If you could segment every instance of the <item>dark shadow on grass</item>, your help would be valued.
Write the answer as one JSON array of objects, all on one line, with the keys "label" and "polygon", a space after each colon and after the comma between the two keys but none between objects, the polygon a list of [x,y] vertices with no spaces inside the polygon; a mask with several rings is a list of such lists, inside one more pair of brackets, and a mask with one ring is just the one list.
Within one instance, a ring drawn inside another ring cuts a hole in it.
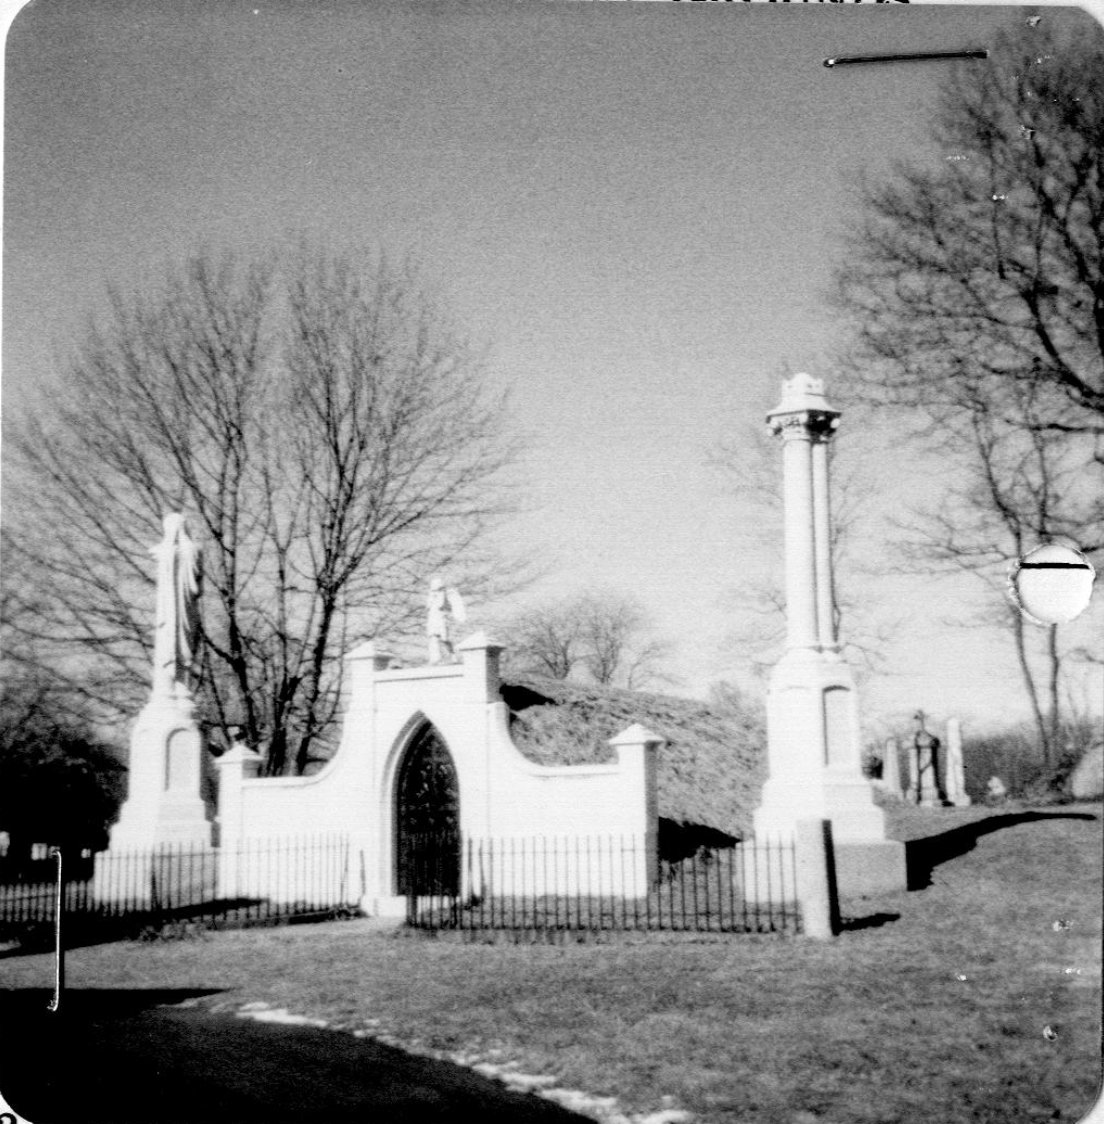
[{"label": "dark shadow on grass", "polygon": [[0,1088],[14,1111],[38,1124],[297,1124],[314,1121],[336,1124],[368,1121],[431,1124],[476,1120],[490,1124],[589,1124],[587,1119],[531,1094],[518,1093],[467,1068],[328,1029],[267,1023],[179,1003],[217,992],[213,990],[66,990],[58,1014],[46,1010],[51,991],[37,989],[0,992],[0,1017],[6,1030],[4,1051],[0,1051]]},{"label": "dark shadow on grass", "polygon": [[1050,819],[1069,819],[1095,821],[1098,817],[1091,813],[1025,811],[993,816],[939,834],[906,841],[907,889],[918,890],[931,886],[931,874],[935,867],[972,850],[981,836],[1006,828],[1029,822]]},{"label": "dark shadow on grass", "polygon": [[[85,1022],[129,1016],[152,1007],[180,1004],[192,999],[219,994],[223,989],[216,988],[196,989],[129,989],[65,988],[62,992],[60,1009],[56,1014],[47,1009],[53,994],[52,988],[0,990],[0,1020],[6,1026],[25,1026],[34,1031],[40,1021],[45,1025],[62,1019]],[[8,1066],[0,1050],[0,1073],[5,1072]]]},{"label": "dark shadow on grass", "polygon": [[878,927],[897,921],[901,915],[895,912],[879,912],[867,916],[854,918],[844,917],[840,924],[840,931],[849,932]]},{"label": "dark shadow on grass", "polygon": [[[114,917],[76,911],[65,914],[63,921],[63,943],[66,950],[126,940],[146,939],[150,940],[198,937],[207,931],[228,928],[269,927],[343,919],[352,914],[346,909],[329,909],[299,914],[265,916],[259,911],[268,904],[262,899],[242,898],[151,912],[136,912]],[[18,945],[0,951],[0,959],[51,952],[55,945],[54,922],[47,920],[7,926]]]}]

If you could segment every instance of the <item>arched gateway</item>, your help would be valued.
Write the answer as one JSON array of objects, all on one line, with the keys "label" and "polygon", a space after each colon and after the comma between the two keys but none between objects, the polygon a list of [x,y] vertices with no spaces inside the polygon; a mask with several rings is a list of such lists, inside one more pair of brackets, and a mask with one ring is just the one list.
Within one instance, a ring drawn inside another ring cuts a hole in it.
[{"label": "arched gateway", "polygon": [[402,895],[459,894],[460,872],[460,841],[459,786],[456,768],[446,745],[434,727],[427,723],[413,737],[398,768],[395,793],[395,893]]},{"label": "arched gateway", "polygon": [[[656,876],[656,756],[663,739],[635,724],[611,741],[616,759],[583,765],[545,765],[529,760],[513,742],[499,668],[501,646],[479,632],[454,647],[460,662],[398,667],[393,656],[370,641],[349,654],[349,695],[340,749],[320,772],[304,777],[259,778],[260,757],[240,746],[219,757],[220,884],[236,897],[248,893],[288,902],[305,900],[325,885],[327,896],[352,896],[369,915],[399,917],[410,912],[410,898],[488,896],[521,880],[534,897],[568,892],[637,898],[645,895]],[[242,846],[306,836],[323,827],[348,839],[346,861],[321,868],[323,855],[299,877],[288,879],[285,867],[238,870]],[[592,872],[564,862],[545,871],[523,870],[525,841],[552,836],[572,851],[596,833],[627,841],[623,862]],[[517,863],[502,851],[503,840],[524,850]],[[484,849],[497,842],[501,861],[491,867]],[[417,910],[446,908],[449,902],[414,902]],[[461,851],[461,844],[473,847],[471,869]]]}]

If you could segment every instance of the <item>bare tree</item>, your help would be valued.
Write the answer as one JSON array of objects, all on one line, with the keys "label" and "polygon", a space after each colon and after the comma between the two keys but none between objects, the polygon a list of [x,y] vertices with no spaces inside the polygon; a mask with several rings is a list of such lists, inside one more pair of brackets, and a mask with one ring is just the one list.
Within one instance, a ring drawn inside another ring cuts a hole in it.
[{"label": "bare tree", "polygon": [[[1010,560],[1023,556],[1042,540],[1068,541],[1094,525],[1087,513],[1096,502],[1084,464],[1065,434],[1031,423],[1034,417],[1029,404],[1020,406],[1025,424],[1013,424],[979,404],[973,412],[944,431],[954,435],[955,461],[966,469],[938,498],[938,502],[898,525],[906,532],[906,551],[914,567],[931,572],[962,571],[975,575],[990,588],[989,607],[976,616],[973,623],[1001,625],[1012,638],[1026,696],[1031,707],[1044,764],[1052,764],[1063,738],[1062,702],[1064,665],[1076,655],[1066,652],[1058,624],[1040,626],[1028,621],[1005,595]],[[1034,387],[1020,387],[1021,394],[1030,394]]]},{"label": "bare tree", "polygon": [[1046,18],[1025,20],[998,41],[988,62],[961,65],[946,84],[932,126],[930,158],[897,167],[885,182],[864,185],[860,222],[846,236],[846,256],[838,273],[839,306],[850,320],[855,343],[850,368],[871,401],[918,408],[924,417],[940,419],[971,411],[977,401],[1015,425],[1024,423],[1020,408],[1025,387],[1030,393],[1034,426],[1083,438],[1077,447],[1087,449],[1104,433],[1104,174],[1104,91],[1097,79],[1104,62],[1104,36],[1090,19],[1082,36],[1057,41]]},{"label": "bare tree", "polygon": [[414,623],[429,572],[450,565],[476,596],[488,589],[486,533],[511,506],[505,471],[516,449],[506,430],[502,401],[487,391],[480,360],[421,286],[415,269],[363,255],[354,259],[305,244],[249,262],[199,253],[152,291],[112,295],[108,312],[89,332],[50,400],[14,425],[5,530],[8,585],[15,597],[8,630],[25,638],[27,657],[110,709],[130,711],[146,687],[152,624],[148,548],[166,511],[185,511],[204,548],[204,636],[201,692],[208,719],[218,725],[241,725],[252,743],[267,750],[268,771],[302,770],[325,747],[340,698],[342,655],[354,641]]},{"label": "bare tree", "polygon": [[[1104,38],[1090,21],[1083,36],[1058,41],[1045,16],[1023,19],[997,43],[989,62],[961,66],[946,83],[934,121],[929,158],[897,167],[885,182],[864,185],[861,218],[848,235],[846,257],[838,271],[837,304],[850,322],[852,347],[842,359],[866,400],[876,406],[903,407],[919,438],[938,453],[951,486],[908,525],[914,560],[924,567],[970,571],[990,583],[999,598],[1009,563],[1039,541],[1071,541],[1090,553],[1104,548],[1104,158],[1104,93],[1098,80],[1104,61]],[[994,611],[1009,627],[1045,757],[1050,758],[1060,727],[1062,648],[1058,628],[1050,627],[1039,645],[1021,615],[1005,609],[1002,597]]]},{"label": "bare tree", "polygon": [[592,590],[543,604],[504,621],[497,630],[507,646],[507,668],[514,673],[544,675],[558,679],[576,679],[604,685],[636,689],[665,680],[661,664],[670,651],[669,645],[651,635],[646,613],[634,598],[607,591]]}]

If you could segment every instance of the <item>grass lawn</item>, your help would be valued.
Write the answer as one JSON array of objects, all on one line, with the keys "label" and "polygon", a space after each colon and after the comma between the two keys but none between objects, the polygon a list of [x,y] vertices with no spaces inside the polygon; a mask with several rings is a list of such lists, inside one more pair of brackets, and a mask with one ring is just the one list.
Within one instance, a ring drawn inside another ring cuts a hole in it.
[{"label": "grass lawn", "polygon": [[[560,1085],[618,1098],[623,1112],[647,1112],[672,1103],[713,1124],[918,1121],[983,1122],[1079,1120],[1097,1095],[1101,1070],[1102,817],[1097,804],[1043,809],[1046,818],[1009,823],[977,837],[976,845],[934,867],[926,889],[843,903],[854,927],[832,942],[746,935],[696,940],[655,934],[558,945],[478,944],[376,932],[360,921],[211,934],[201,939],[148,944],[126,943],[76,949],[67,957],[68,984],[75,988],[223,988],[202,1003],[219,1005],[261,1001],[354,1027],[371,1025],[411,1045],[495,1061],[513,1061],[526,1073],[555,1075]],[[901,810],[891,814],[899,839],[933,835],[1000,812],[979,809]],[[0,960],[0,979],[5,987],[49,987],[52,961],[36,954]]]}]

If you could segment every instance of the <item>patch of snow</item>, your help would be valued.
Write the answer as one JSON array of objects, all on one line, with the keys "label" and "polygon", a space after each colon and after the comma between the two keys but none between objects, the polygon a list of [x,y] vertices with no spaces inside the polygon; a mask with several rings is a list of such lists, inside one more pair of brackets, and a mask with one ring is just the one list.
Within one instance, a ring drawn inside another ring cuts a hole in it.
[{"label": "patch of snow", "polygon": [[544,1090],[542,1094],[546,1098],[554,1101],[571,1110],[581,1112],[608,1112],[616,1109],[617,1101],[616,1097],[597,1097],[575,1090],[557,1087]]},{"label": "patch of snow", "polygon": [[[519,1072],[517,1062],[505,1060],[505,1051],[499,1048],[490,1048],[480,1053],[454,1053],[431,1050],[418,1039],[404,1041],[385,1031],[379,1019],[361,1019],[358,1026],[352,1027],[347,1022],[332,1024],[323,1019],[290,1013],[286,1008],[276,1008],[265,1002],[251,1002],[234,1008],[236,1015],[268,1023],[328,1028],[340,1033],[347,1033],[358,1039],[370,1039],[381,1044],[407,1052],[449,1061],[503,1084],[512,1091],[536,1095],[605,1124],[688,1124],[693,1118],[691,1113],[673,1107],[674,1097],[662,1097],[663,1108],[655,1112],[628,1116],[621,1111],[616,1097],[591,1095],[581,1091],[557,1086],[554,1076]],[[199,1000],[190,997],[177,1006],[195,1006]],[[211,1010],[228,1009],[230,1005],[214,1005]],[[495,1058],[494,1062],[480,1059]]]},{"label": "patch of snow", "polygon": [[540,1075],[510,1072],[502,1075],[502,1080],[512,1089],[516,1091],[530,1092],[538,1089],[547,1088],[556,1084],[557,1078],[549,1075]]},{"label": "patch of snow", "polygon": [[252,1018],[256,1021],[286,1025],[294,1025],[320,1027],[328,1026],[326,1020],[291,1014],[284,1008],[272,1008],[247,1010],[243,1008],[237,1012],[240,1017]]}]

